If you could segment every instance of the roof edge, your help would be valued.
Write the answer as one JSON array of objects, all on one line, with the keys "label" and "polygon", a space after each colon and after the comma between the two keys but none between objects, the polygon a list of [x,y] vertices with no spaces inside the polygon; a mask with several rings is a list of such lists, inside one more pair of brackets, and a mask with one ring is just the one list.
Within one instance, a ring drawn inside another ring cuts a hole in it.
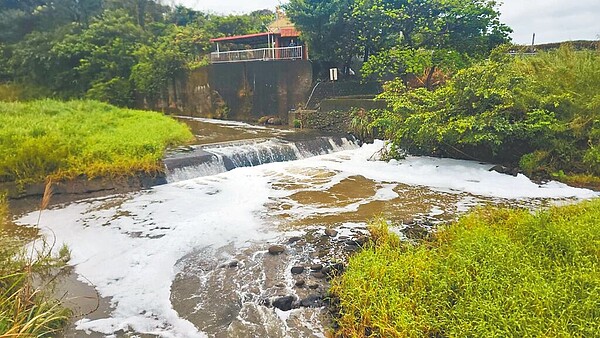
[{"label": "roof edge", "polygon": [[280,33],[268,32],[264,32],[262,33],[258,33],[243,35],[225,37],[217,38],[212,38],[208,41],[213,42],[225,42],[234,40],[238,40],[242,39],[259,37],[273,35],[280,35]]}]

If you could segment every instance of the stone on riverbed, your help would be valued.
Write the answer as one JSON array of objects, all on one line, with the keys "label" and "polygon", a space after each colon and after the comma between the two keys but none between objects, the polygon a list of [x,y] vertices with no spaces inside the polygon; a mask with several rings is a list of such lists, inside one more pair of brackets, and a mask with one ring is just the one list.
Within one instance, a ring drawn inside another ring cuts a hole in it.
[{"label": "stone on riverbed", "polygon": [[281,245],[273,245],[269,247],[268,252],[273,255],[278,255],[284,252],[285,251],[285,247]]},{"label": "stone on riverbed", "polygon": [[294,236],[289,238],[288,243],[290,243],[291,244],[301,240],[302,238],[298,236]]},{"label": "stone on riverbed", "polygon": [[325,234],[330,237],[336,237],[338,233],[336,230],[332,229],[328,229],[330,228],[326,229],[325,230]]},{"label": "stone on riverbed", "polygon": [[288,311],[292,309],[293,302],[297,299],[295,298],[297,297],[290,295],[287,296],[279,297],[273,300],[271,304],[274,307],[279,309],[283,311]]},{"label": "stone on riverbed", "polygon": [[300,266],[295,266],[291,268],[291,273],[294,274],[300,274],[304,272],[304,267]]},{"label": "stone on riverbed", "polygon": [[304,307],[319,307],[323,306],[322,298],[320,295],[314,294],[310,294],[310,295],[300,301],[300,305]]},{"label": "stone on riverbed", "polygon": [[313,271],[321,271],[323,267],[323,265],[321,264],[315,264],[311,265],[310,269]]}]

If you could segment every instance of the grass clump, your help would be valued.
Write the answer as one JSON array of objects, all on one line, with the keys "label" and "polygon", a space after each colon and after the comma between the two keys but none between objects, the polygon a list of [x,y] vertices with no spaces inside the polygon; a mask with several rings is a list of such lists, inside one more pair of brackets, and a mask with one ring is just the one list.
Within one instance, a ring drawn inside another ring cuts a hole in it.
[{"label": "grass clump", "polygon": [[34,278],[43,275],[55,267],[64,265],[68,259],[68,252],[65,248],[61,249],[60,257],[54,257],[50,255],[50,249],[44,245],[42,249],[32,254],[26,252],[23,248],[23,242],[13,236],[8,235],[5,230],[7,222],[7,208],[6,199],[0,195],[0,337],[49,337],[63,328],[70,316],[70,311],[62,307],[59,302],[48,297],[41,288],[34,286]]},{"label": "grass clump", "polygon": [[377,244],[364,250],[351,259],[346,273],[332,282],[332,293],[340,299],[339,336],[352,337],[446,337],[463,336],[486,337],[524,337],[529,336],[562,337],[577,336],[588,337],[597,336],[600,331],[600,210],[600,199],[575,205],[554,208],[534,214],[524,210],[491,209],[487,208],[476,211],[440,231],[433,239],[416,245],[400,242],[395,235],[381,236],[382,231],[386,231],[386,224],[382,222],[373,225],[378,236]]},{"label": "grass clump", "polygon": [[52,100],[40,100],[23,103],[0,102],[0,181],[16,181],[22,183],[43,181],[48,176],[58,179],[83,175],[90,177],[129,175],[138,172],[157,172],[162,170],[160,162],[166,148],[184,143],[192,139],[193,135],[186,126],[159,113],[118,108],[110,105],[94,101],[77,101],[63,102]]}]

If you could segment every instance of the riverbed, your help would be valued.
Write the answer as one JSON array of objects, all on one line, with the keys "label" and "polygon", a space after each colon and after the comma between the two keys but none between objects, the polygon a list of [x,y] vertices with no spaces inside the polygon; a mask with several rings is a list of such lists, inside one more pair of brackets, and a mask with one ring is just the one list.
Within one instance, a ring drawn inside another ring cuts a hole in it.
[{"label": "riverbed", "polygon": [[[375,217],[385,218],[398,229],[413,222],[428,224],[434,232],[436,224],[455,219],[472,208],[488,204],[535,209],[551,205],[598,197],[598,193],[553,182],[538,185],[521,174],[515,177],[488,171],[494,165],[467,161],[414,156],[388,162],[377,161],[377,155],[385,145],[382,141],[298,160],[238,168],[217,174],[178,181],[143,191],[85,200],[57,206],[42,212],[39,228],[43,234],[56,240],[57,248],[64,242],[71,250],[71,263],[80,282],[93,286],[106,304],[104,311],[78,318],[71,331],[76,337],[87,334],[113,336],[145,334],[167,337],[325,337],[328,316],[322,306],[295,308],[285,312],[268,303],[277,297],[289,295],[301,300],[315,274],[305,274],[306,286],[297,286],[299,276],[290,273],[290,268],[299,265],[309,266],[331,261],[335,250],[322,256],[315,254],[316,248],[300,244],[304,238],[321,237],[333,243],[342,243],[353,234],[364,233],[366,224]],[[37,224],[38,212],[20,217],[18,224],[32,226]],[[286,250],[283,255],[270,255],[267,250],[276,243]],[[258,129],[248,134],[263,138],[274,131]],[[337,233],[326,235],[326,229],[334,229]],[[298,243],[291,242],[289,238],[302,238]]]}]

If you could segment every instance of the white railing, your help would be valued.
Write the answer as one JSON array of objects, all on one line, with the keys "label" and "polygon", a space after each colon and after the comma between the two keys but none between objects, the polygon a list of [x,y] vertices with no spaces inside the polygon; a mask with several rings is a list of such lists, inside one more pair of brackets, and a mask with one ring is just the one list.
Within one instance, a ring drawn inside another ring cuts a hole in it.
[{"label": "white railing", "polygon": [[244,50],[240,50],[220,52],[215,52],[211,53],[211,62],[214,63],[239,62],[262,60],[286,60],[303,59],[303,53],[302,46],[294,46],[292,47],[267,48]]}]

